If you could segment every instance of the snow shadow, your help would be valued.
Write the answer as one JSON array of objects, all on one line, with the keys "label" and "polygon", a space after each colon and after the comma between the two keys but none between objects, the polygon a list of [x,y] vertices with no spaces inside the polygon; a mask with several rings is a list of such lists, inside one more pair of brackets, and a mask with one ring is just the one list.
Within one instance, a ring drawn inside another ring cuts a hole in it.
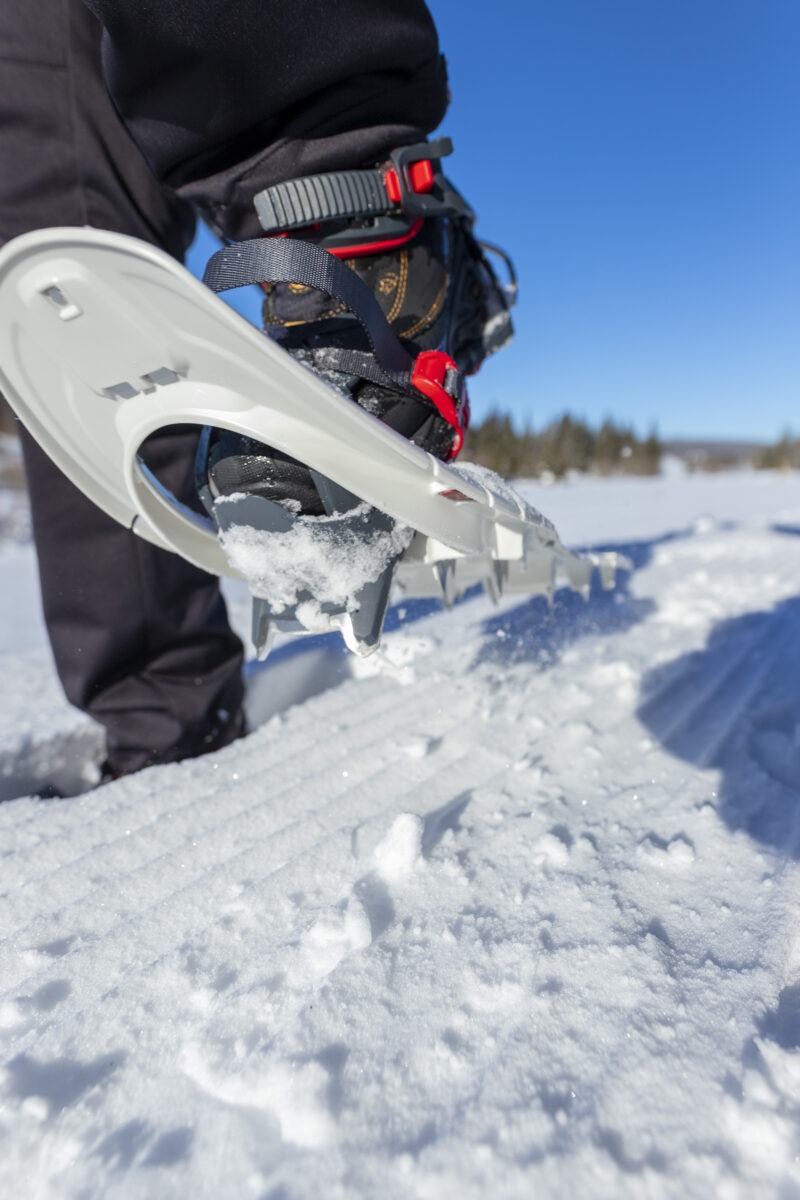
[{"label": "snow shadow", "polygon": [[103,755],[103,735],[99,726],[88,721],[65,735],[39,738],[38,734],[24,737],[19,744],[0,752],[0,803],[17,798],[38,795],[47,798],[47,793],[42,792],[43,787],[49,786],[49,793],[55,798],[72,797],[85,791],[99,779],[98,765]]},{"label": "snow shadow", "polygon": [[[249,660],[245,667],[247,693],[246,710],[251,728],[257,728],[279,713],[303,703],[353,677],[353,658],[337,632],[293,638],[273,649],[266,661]],[[527,600],[514,611],[523,625],[532,624],[538,631],[534,644],[525,638],[533,658],[553,652],[556,644],[565,644],[584,633],[601,631],[592,627],[592,622],[601,618],[603,631],[609,631],[611,624],[620,629],[647,615],[649,609],[627,597],[625,604],[639,606],[636,614],[630,606],[624,615],[619,610],[614,621],[610,620],[614,606],[627,587],[624,573],[613,593],[603,592],[595,577],[588,604],[567,589],[557,592],[552,612],[542,597]],[[384,624],[384,634],[390,634],[442,611],[442,600],[435,598],[408,598],[402,596],[389,607]],[[635,571],[647,565],[656,546],[688,534],[681,530],[649,541],[582,548],[598,552],[615,551],[628,556]],[[486,622],[486,631],[490,638],[509,623],[509,613]],[[483,592],[478,584],[455,602],[456,608],[470,602]],[[509,648],[491,644],[486,654],[502,653]]]},{"label": "snow shadow", "polygon": [[765,1011],[758,1024],[759,1035],[768,1038],[783,1049],[793,1051],[800,1049],[800,985],[795,984],[783,988],[779,994],[776,1008]]},{"label": "snow shadow", "polygon": [[[249,660],[244,667],[247,693],[246,706],[250,726],[254,728],[266,723],[271,717],[330,689],[353,677],[354,657],[345,646],[340,634],[334,632],[295,637],[272,650],[265,661]],[[442,603],[436,599],[401,599],[389,608],[384,625],[384,633],[389,634],[442,610]]]},{"label": "snow shadow", "polygon": [[771,532],[792,536],[800,536],[800,526],[791,524],[779,523],[772,523],[770,527]]},{"label": "snow shadow", "polygon": [[[264,662],[252,659],[245,664],[245,676],[247,693],[246,710],[251,728],[259,727],[277,714],[341,684],[352,677],[354,660],[338,632],[297,637],[275,648]],[[420,599],[402,599],[388,610],[383,631],[388,634],[440,611],[442,607],[440,600]]]},{"label": "snow shadow", "polygon": [[[170,1167],[190,1158],[195,1132],[189,1127],[177,1127],[157,1136],[157,1131],[144,1121],[135,1119],[125,1123],[104,1138],[92,1153],[111,1171],[125,1174],[138,1157],[143,1167]],[[149,1152],[144,1159],[140,1157],[149,1144]]]},{"label": "snow shadow", "polygon": [[86,1062],[65,1058],[42,1062],[23,1052],[6,1065],[6,1087],[11,1095],[22,1101],[36,1096],[46,1101],[53,1113],[75,1105],[85,1094],[103,1084],[125,1061],[126,1055],[124,1050]]},{"label": "snow shadow", "polygon": [[[482,627],[483,639],[481,648],[473,665],[489,664],[507,667],[534,661],[545,668],[554,664],[567,647],[582,637],[597,635],[607,636],[623,632],[648,617],[656,606],[652,600],[632,596],[629,591],[630,572],[619,571],[614,589],[604,590],[600,583],[599,574],[595,570],[587,600],[568,587],[556,591],[551,607],[544,596],[535,596],[512,608],[501,611],[484,621]],[[649,541],[582,548],[578,553],[613,551],[624,555],[631,561],[634,573],[649,564],[656,546],[686,535],[681,533],[671,533]]]},{"label": "snow shadow", "polygon": [[758,841],[792,856],[800,856],[800,598],[791,598],[771,609],[725,620],[712,631],[705,647],[652,670],[644,677],[637,717],[670,753],[697,767],[722,771],[716,802],[720,815],[731,829],[744,831]]},{"label": "snow shadow", "polygon": [[352,671],[349,654],[338,634],[324,634],[298,638],[275,648],[265,661],[250,660],[245,665],[246,709],[250,727],[255,728],[267,722],[271,717],[338,685],[351,677]]}]

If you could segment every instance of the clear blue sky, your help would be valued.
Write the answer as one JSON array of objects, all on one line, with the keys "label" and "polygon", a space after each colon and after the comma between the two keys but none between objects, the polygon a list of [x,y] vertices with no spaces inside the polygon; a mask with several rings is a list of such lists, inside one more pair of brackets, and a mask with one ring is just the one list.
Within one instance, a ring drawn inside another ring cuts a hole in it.
[{"label": "clear blue sky", "polygon": [[608,415],[634,423],[641,432],[656,422],[662,435],[772,439],[786,426],[800,423],[800,0],[429,0],[450,69],[453,103],[440,131],[451,136],[457,149],[446,169],[479,214],[478,232],[511,251],[522,280],[515,343],[487,365],[471,387],[474,413],[480,419],[494,406],[536,426],[567,409],[596,422]]},{"label": "clear blue sky", "polygon": [[493,0],[431,0],[449,64],[453,102],[442,128],[455,140],[452,175],[479,213],[479,231],[507,245],[519,265],[521,288],[515,344],[487,365],[471,391],[478,417],[495,405],[535,424],[568,408],[595,421],[608,413],[644,428],[656,421],[663,435],[773,437],[788,423],[800,429],[800,0]]}]

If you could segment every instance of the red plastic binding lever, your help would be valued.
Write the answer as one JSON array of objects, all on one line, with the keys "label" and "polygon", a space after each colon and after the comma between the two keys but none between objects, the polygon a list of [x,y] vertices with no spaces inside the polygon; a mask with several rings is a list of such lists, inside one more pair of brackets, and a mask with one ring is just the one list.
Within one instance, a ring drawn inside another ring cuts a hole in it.
[{"label": "red plastic binding lever", "polygon": [[[430,192],[434,185],[434,174],[431,162],[427,158],[413,163],[408,166],[408,175],[412,190],[416,193],[424,194]],[[385,172],[384,181],[389,199],[394,204],[400,204],[402,199],[401,188],[396,169],[392,167]]]},{"label": "red plastic binding lever", "polygon": [[394,204],[399,204],[402,197],[397,173],[393,167],[384,174],[384,180],[389,200]]},{"label": "red plastic binding lever", "polygon": [[346,246],[336,246],[328,248],[328,252],[340,259],[354,258],[388,251],[399,247],[411,241],[419,232],[423,224],[423,218],[417,218],[404,235],[393,238]]},{"label": "red plastic binding lever", "polygon": [[419,354],[415,362],[411,380],[412,385],[430,399],[443,419],[454,429],[456,437],[449,459],[455,458],[463,446],[464,432],[456,402],[448,393],[444,386],[447,371],[458,371],[457,365],[451,357],[442,351],[426,351]]},{"label": "red plastic binding lever", "polygon": [[433,189],[434,183],[434,175],[432,165],[429,159],[425,159],[411,164],[408,168],[410,180],[414,191],[417,193],[428,193]]}]

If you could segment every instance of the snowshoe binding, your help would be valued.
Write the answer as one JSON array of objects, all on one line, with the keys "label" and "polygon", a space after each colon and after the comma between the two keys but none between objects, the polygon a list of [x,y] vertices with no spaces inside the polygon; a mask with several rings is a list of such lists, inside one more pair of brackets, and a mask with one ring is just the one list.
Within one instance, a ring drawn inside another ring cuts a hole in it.
[{"label": "snowshoe binding", "polygon": [[[381,167],[301,178],[272,187],[256,196],[255,205],[266,238],[226,247],[210,260],[204,281],[216,291],[257,281],[264,288],[263,319],[266,332],[288,353],[341,394],[400,435],[444,462],[457,457],[470,416],[465,378],[513,335],[509,311],[517,290],[513,267],[504,254],[510,282],[502,287],[473,231],[474,213],[441,172],[441,159],[453,150],[449,139],[397,149]],[[256,598],[253,639],[263,652],[265,628],[276,620],[309,622],[316,602],[320,617],[341,613],[346,640],[364,654],[377,645],[395,565],[410,541],[390,518],[288,454],[227,430],[205,429],[198,454],[197,488],[221,529],[224,547],[238,559],[234,530],[253,527],[263,533],[288,535],[297,520],[329,560],[339,550],[381,543],[385,553],[376,553],[376,578],[362,581],[346,602],[321,593],[311,579],[278,609],[269,595]]]},{"label": "snowshoe binding", "polygon": [[[204,286],[166,253],[134,238],[89,228],[50,229],[24,235],[0,248],[0,387],[32,435],[66,475],[107,514],[155,545],[179,554],[206,572],[247,580],[254,598],[254,644],[265,654],[273,630],[341,629],[349,646],[364,654],[377,646],[393,580],[411,597],[440,597],[447,605],[478,584],[495,598],[506,592],[550,595],[561,581],[587,594],[595,566],[607,587],[625,562],[618,556],[577,556],[562,545],[552,525],[490,471],[454,463],[468,418],[465,376],[511,336],[508,309],[516,284],[500,285],[472,231],[473,214],[440,170],[449,142],[397,150],[382,168],[291,181],[255,198],[267,237],[226,247],[210,260]],[[183,504],[149,468],[142,446],[161,429],[186,425],[203,428],[196,477],[204,511]],[[255,282],[264,285],[268,338],[212,293]]]}]

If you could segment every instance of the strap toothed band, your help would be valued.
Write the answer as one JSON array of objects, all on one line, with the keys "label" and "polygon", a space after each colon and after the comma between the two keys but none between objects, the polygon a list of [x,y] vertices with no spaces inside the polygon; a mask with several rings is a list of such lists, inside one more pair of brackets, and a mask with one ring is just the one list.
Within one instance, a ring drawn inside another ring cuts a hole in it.
[{"label": "strap toothed band", "polygon": [[274,185],[256,194],[254,204],[262,228],[269,234],[291,231],[327,222],[403,215],[413,219],[432,217],[458,217],[473,221],[474,213],[442,173],[440,160],[452,152],[452,143],[448,137],[429,143],[421,143],[396,149],[390,154],[390,162],[380,168],[333,172],[302,177]]}]

